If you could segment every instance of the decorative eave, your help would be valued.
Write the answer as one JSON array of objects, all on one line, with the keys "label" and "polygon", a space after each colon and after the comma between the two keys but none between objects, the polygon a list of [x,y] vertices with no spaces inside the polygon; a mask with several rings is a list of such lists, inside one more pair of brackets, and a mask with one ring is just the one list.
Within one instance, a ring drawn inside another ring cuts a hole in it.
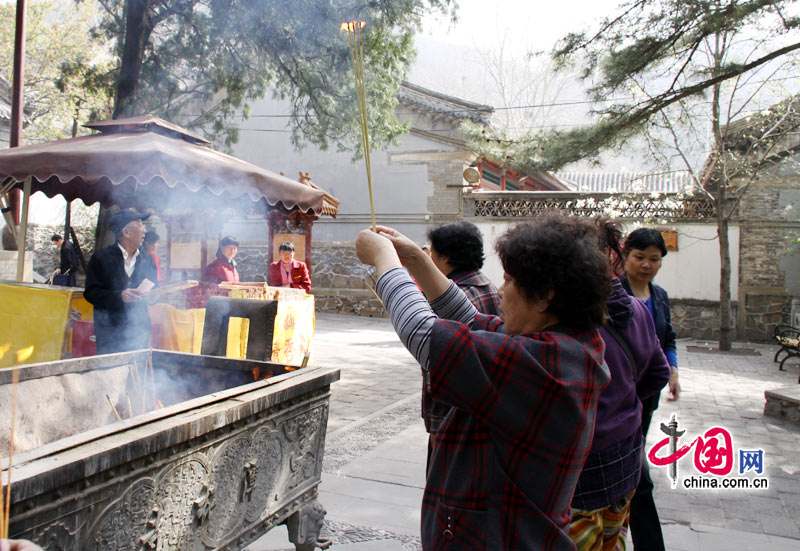
[{"label": "decorative eave", "polygon": [[338,211],[338,207],[340,203],[339,199],[333,196],[312,182],[308,172],[303,173],[301,170],[298,180],[301,184],[307,185],[315,189],[323,192],[323,201],[321,213],[336,218]]},{"label": "decorative eave", "polygon": [[436,92],[408,82],[403,80],[398,95],[398,100],[403,104],[420,109],[427,112],[445,117],[457,123],[468,120],[480,124],[486,125],[490,124],[490,118],[494,111],[493,107],[468,101]]}]

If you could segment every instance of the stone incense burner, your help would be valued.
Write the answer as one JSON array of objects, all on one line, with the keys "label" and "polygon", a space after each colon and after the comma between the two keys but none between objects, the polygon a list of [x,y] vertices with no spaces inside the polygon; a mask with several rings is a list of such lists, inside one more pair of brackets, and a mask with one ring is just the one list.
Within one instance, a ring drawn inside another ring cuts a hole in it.
[{"label": "stone incense burner", "polygon": [[[325,512],[317,500],[329,406],[330,384],[339,378],[339,370],[320,368],[289,368],[273,363],[148,350],[28,365],[19,368],[18,402],[11,486],[10,537],[31,539],[48,551],[101,550],[240,550],[278,524],[287,523],[290,540],[302,551],[314,549]],[[6,457],[11,415],[11,369],[0,371],[0,451]]]}]

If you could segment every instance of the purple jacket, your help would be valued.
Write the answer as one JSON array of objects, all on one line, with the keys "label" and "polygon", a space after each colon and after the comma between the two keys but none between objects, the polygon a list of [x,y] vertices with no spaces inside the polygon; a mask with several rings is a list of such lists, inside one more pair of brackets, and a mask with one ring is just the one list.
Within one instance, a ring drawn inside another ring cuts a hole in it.
[{"label": "purple jacket", "polygon": [[604,450],[611,445],[629,437],[641,428],[641,400],[658,393],[669,380],[670,369],[655,332],[653,321],[645,304],[640,300],[629,296],[618,280],[614,278],[612,291],[607,304],[610,323],[626,341],[638,366],[638,380],[634,383],[633,370],[627,355],[614,337],[603,327],[600,331],[606,346],[605,359],[611,374],[611,382],[599,397],[592,452]]}]

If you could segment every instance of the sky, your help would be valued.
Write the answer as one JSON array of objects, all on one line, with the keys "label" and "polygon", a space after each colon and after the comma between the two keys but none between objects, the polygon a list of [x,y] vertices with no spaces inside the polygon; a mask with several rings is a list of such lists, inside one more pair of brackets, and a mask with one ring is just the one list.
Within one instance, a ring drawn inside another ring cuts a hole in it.
[{"label": "sky", "polygon": [[547,2],[526,0],[457,0],[459,8],[457,12],[458,22],[453,26],[441,18],[427,17],[423,34],[441,41],[466,46],[476,45],[480,47],[493,45],[497,36],[507,34],[513,38],[512,43],[521,48],[549,49],[560,37],[568,32],[582,29],[615,12],[621,0],[564,0]]},{"label": "sky", "polygon": [[457,21],[453,23],[445,17],[430,15],[426,17],[422,31],[416,38],[417,57],[407,78],[413,83],[440,92],[471,101],[497,106],[503,105],[496,86],[487,75],[486,55],[495,56],[500,44],[504,45],[503,64],[518,66],[512,78],[517,82],[536,78],[536,68],[524,66],[539,64],[542,60],[530,60],[526,55],[536,51],[550,51],[558,39],[568,33],[595,27],[603,17],[615,13],[620,0],[563,0],[559,2],[537,2],[517,0],[496,0],[490,3],[483,0],[458,0]]}]

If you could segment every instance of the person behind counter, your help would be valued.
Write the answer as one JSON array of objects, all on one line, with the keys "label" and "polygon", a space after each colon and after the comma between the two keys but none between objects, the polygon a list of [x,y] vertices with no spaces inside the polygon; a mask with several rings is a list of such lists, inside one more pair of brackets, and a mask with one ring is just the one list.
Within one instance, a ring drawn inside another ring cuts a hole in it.
[{"label": "person behind counter", "polygon": [[235,258],[238,252],[239,243],[233,236],[226,236],[220,241],[215,260],[207,266],[205,273],[205,281],[212,283],[231,282],[238,282],[240,281]]},{"label": "person behind counter", "polygon": [[71,287],[75,287],[79,263],[76,249],[73,244],[65,240],[58,233],[51,236],[51,240],[60,251],[60,262],[59,267],[56,271],[57,274],[62,274],[67,275],[67,285]]},{"label": "person behind counter", "polygon": [[[423,549],[575,550],[568,534],[571,498],[591,445],[598,397],[611,378],[603,359],[604,345],[597,328],[602,324],[611,282],[607,260],[597,246],[596,225],[584,219],[550,215],[508,230],[495,245],[504,270],[500,295],[502,317],[481,315],[455,283],[447,279],[415,243],[388,227],[360,231],[355,248],[360,261],[376,267],[378,280],[376,289],[402,342],[422,366],[423,382],[434,397],[453,406],[437,433],[422,502],[421,537]],[[425,297],[410,278],[409,272],[422,287]]]},{"label": "person behind counter", "polygon": [[289,242],[283,242],[279,247],[279,260],[270,264],[268,283],[271,286],[280,287],[303,288],[307,294],[311,292],[311,282],[308,269],[305,263],[294,259],[295,246]]},{"label": "person behind counter", "polygon": [[160,237],[154,230],[148,230],[144,237],[143,246],[143,250],[152,257],[157,269],[157,277],[159,282],[163,279],[161,270],[160,259],[156,252]]},{"label": "person behind counter", "polygon": [[149,213],[142,214],[132,209],[125,209],[113,215],[109,222],[109,228],[115,235],[117,242],[94,253],[88,263],[84,296],[94,307],[94,326],[98,355],[148,348],[152,329],[147,305],[142,298],[157,282],[157,270],[151,255],[139,253],[146,232],[142,221],[150,217]]}]

